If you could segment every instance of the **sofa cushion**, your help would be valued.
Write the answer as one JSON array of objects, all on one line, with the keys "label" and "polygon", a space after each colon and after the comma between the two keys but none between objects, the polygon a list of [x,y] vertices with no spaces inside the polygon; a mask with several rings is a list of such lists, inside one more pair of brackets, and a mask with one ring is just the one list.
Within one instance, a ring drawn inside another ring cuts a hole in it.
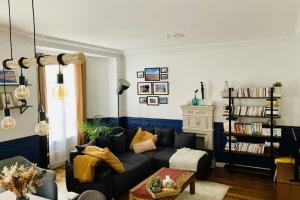
[{"label": "sofa cushion", "polygon": [[172,147],[166,147],[164,148],[163,148],[154,155],[154,157],[157,169],[158,168],[165,167],[169,167],[169,160],[172,155],[176,152],[176,149]]},{"label": "sofa cushion", "polygon": [[196,135],[193,133],[177,133],[175,134],[175,138],[174,147],[177,149],[184,148],[184,147],[188,148],[195,149],[195,147]]},{"label": "sofa cushion", "polygon": [[139,127],[130,144],[130,149],[133,150],[133,145],[139,143],[143,141],[143,137],[145,136],[145,132],[143,131],[141,127]]},{"label": "sofa cushion", "polygon": [[151,139],[138,143],[134,144],[133,147],[134,153],[138,154],[149,151],[156,150],[156,148],[155,144],[152,139]]},{"label": "sofa cushion", "polygon": [[119,197],[123,194],[127,192],[132,188],[135,186],[154,172],[154,167],[153,169],[154,161],[154,160],[145,156],[141,154],[135,154],[132,152],[127,152],[123,154],[118,155],[120,160],[123,164],[126,170],[124,173],[118,174],[114,173],[113,176],[113,192],[115,197]]},{"label": "sofa cushion", "polygon": [[131,128],[127,128],[125,131],[126,138],[126,142],[127,150],[129,150],[129,145],[130,147],[131,142],[135,135],[137,131],[137,127],[129,127]]},{"label": "sofa cushion", "polygon": [[126,137],[123,133],[123,132],[116,135],[111,135],[112,151],[114,154],[118,154],[125,153],[126,151]]},{"label": "sofa cushion", "polygon": [[155,127],[154,133],[158,135],[158,139],[157,144],[159,146],[169,147],[173,147],[174,143],[174,136],[175,138],[174,128],[165,128]]},{"label": "sofa cushion", "polygon": [[96,147],[97,146],[101,148],[103,148],[107,147],[111,150],[112,149],[112,145],[111,138],[110,136],[105,136],[107,137],[100,137],[95,139],[96,143]]}]

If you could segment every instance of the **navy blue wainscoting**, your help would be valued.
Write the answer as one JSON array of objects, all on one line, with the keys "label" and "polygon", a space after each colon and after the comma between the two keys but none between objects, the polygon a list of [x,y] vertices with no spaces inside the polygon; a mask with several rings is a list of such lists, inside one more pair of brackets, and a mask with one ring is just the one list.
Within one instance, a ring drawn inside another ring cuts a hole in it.
[{"label": "navy blue wainscoting", "polygon": [[0,142],[0,160],[8,158],[15,156],[22,156],[26,158],[32,162],[35,163],[39,164],[40,159],[39,158],[39,136],[37,135],[32,135],[34,136],[30,136],[16,139],[2,142]]},{"label": "navy blue wainscoting", "polygon": [[[173,127],[178,131],[182,131],[182,120],[164,119],[147,118],[129,117],[120,117],[120,125],[125,128],[129,127],[133,127],[140,126],[145,128],[158,126],[159,127]],[[217,161],[228,163],[229,159],[228,153],[224,153],[224,148],[226,144],[226,137],[224,133],[223,124],[222,122],[214,122],[214,138],[215,156]],[[281,143],[279,153],[280,151],[280,155],[291,155],[291,130],[293,127],[296,133],[300,135],[300,127],[284,126],[278,126],[283,129],[282,131],[282,137],[280,143]],[[242,155],[244,156],[236,156],[235,158],[238,164],[253,166],[260,167],[269,167],[270,163],[269,158],[259,157],[248,156]],[[103,118],[103,122],[109,124],[117,124],[117,118],[113,118]]]}]

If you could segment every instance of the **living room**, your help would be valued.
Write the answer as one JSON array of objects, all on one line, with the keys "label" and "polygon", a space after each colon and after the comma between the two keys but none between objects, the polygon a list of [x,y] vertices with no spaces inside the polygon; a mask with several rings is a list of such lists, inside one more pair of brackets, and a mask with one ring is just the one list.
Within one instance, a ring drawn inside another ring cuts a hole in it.
[{"label": "living room", "polygon": [[[0,45],[2,66],[0,72],[0,116],[1,123],[0,134],[0,199],[55,199],[218,199],[298,199],[300,188],[298,181],[298,164],[300,124],[298,106],[300,95],[299,83],[300,47],[300,2],[296,0],[277,1],[265,0],[240,1],[194,0],[190,1],[172,0],[150,2],[145,0],[76,1],[2,0],[0,4]],[[12,177],[2,169],[6,167],[11,170],[25,163],[25,173],[33,170],[37,184],[32,192],[31,186],[24,184],[23,192],[16,193],[16,187],[4,183]],[[153,192],[150,186],[155,180],[162,184],[161,192]],[[169,191],[166,185],[168,181],[174,183]]]}]

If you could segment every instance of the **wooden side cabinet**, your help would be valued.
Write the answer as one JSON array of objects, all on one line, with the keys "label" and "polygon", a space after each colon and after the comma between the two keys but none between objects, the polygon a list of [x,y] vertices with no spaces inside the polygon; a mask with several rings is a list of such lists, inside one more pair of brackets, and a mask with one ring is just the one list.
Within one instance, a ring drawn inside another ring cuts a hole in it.
[{"label": "wooden side cabinet", "polygon": [[185,106],[181,106],[183,114],[183,126],[182,128],[184,132],[195,133],[196,133],[196,136],[204,139],[204,147],[208,149],[213,150],[214,149],[213,144],[213,134],[214,110],[214,106],[187,106],[183,105]]}]

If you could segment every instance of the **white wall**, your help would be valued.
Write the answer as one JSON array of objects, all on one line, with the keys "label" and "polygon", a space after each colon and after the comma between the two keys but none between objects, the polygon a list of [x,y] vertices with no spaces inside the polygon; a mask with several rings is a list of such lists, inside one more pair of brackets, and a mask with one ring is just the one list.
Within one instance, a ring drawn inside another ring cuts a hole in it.
[{"label": "white wall", "polygon": [[[0,127],[0,142],[13,139],[18,138],[29,136],[34,134],[34,128],[37,122],[37,86],[37,79],[36,68],[30,68],[24,71],[24,75],[29,81],[33,85],[29,87],[31,94],[27,104],[35,106],[33,108],[29,108],[21,115],[19,109],[12,109],[11,112],[12,117],[16,120],[17,125],[15,129],[5,130]],[[18,42],[13,44],[14,50],[14,58],[19,58],[23,56],[28,57],[33,57],[33,49],[32,45]],[[10,58],[9,49],[9,43],[6,41],[0,40],[0,53],[1,51],[0,58],[1,62],[5,59]],[[16,87],[8,86],[7,91],[13,92]],[[3,112],[1,108],[0,115],[0,120],[4,119],[3,118]],[[0,86],[0,92],[3,92],[3,86]],[[16,73],[20,74],[18,69]],[[16,101],[16,97],[14,100]]]},{"label": "white wall", "polygon": [[112,58],[87,57],[86,61],[87,69],[87,117],[92,118],[96,115],[100,115],[103,117],[117,117],[117,96],[116,92],[117,86],[117,72],[116,59]]},{"label": "white wall", "polygon": [[[208,90],[207,95],[209,100],[216,101],[216,113],[215,121],[222,121],[222,107],[225,101],[220,96],[225,80],[230,80],[231,86],[248,87],[267,87],[276,81],[281,81],[283,85],[281,110],[282,118],[279,123],[285,125],[300,125],[300,80],[299,76],[300,72],[300,44],[291,42],[275,42],[270,44],[251,43],[242,45],[225,45],[205,48],[199,47],[164,50],[136,52],[127,52],[125,58],[125,71],[122,75],[131,82],[132,86],[126,93],[124,100],[126,106],[123,110],[123,115],[131,117],[165,118],[170,119],[181,119],[182,114],[180,106],[193,98],[193,92],[196,88],[200,88],[200,81],[204,81]],[[144,104],[139,104],[137,92],[136,83],[144,79],[136,79],[136,72],[142,70],[146,67],[165,67],[169,67],[169,77],[170,89],[169,102],[167,105],[153,106],[148,106]]]}]

